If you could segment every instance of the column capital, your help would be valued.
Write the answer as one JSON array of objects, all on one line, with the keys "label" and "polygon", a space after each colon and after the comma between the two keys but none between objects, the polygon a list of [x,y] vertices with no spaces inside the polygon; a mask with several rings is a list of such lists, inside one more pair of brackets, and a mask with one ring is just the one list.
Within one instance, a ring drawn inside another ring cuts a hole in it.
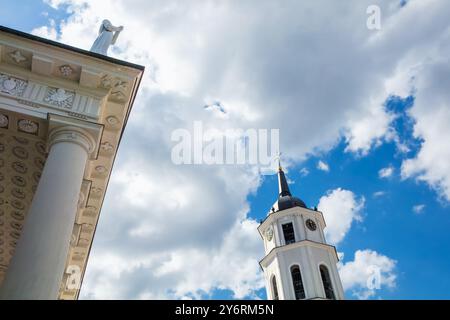
[{"label": "column capital", "polygon": [[85,149],[91,159],[95,159],[97,156],[99,145],[103,131],[103,127],[102,125],[84,121],[62,116],[53,114],[49,114],[48,118],[49,122],[48,135],[48,148],[57,143],[64,142],[76,143]]},{"label": "column capital", "polygon": [[68,142],[75,143],[83,147],[90,156],[93,153],[96,147],[96,143],[94,139],[90,133],[84,129],[73,126],[63,126],[52,129],[49,133],[48,138],[48,148],[50,149],[54,144],[62,142]]}]

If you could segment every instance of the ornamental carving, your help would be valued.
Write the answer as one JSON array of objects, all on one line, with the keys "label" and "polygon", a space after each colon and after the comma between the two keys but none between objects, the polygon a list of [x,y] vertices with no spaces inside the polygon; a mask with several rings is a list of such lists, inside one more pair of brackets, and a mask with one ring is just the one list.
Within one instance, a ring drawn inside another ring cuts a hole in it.
[{"label": "ornamental carving", "polygon": [[64,90],[66,89],[60,88],[48,88],[48,89],[45,96],[44,101],[52,105],[64,108],[71,109],[74,101],[75,96],[75,92],[69,91]]},{"label": "ornamental carving", "polygon": [[20,201],[15,199],[11,201],[11,204],[15,209],[22,210],[25,208],[24,204]]},{"label": "ornamental carving", "polygon": [[92,186],[91,191],[93,194],[97,194],[97,195],[101,193],[102,191],[102,189],[98,187],[93,187]]},{"label": "ornamental carving", "polygon": [[17,173],[24,174],[26,173],[28,169],[26,165],[22,162],[17,161],[12,163],[12,167]]},{"label": "ornamental carving", "polygon": [[26,186],[26,180],[20,176],[13,176],[11,180],[13,184],[14,184],[19,187],[23,187]]},{"label": "ornamental carving", "polygon": [[41,175],[41,173],[39,172],[34,172],[33,174],[33,178],[36,183],[38,183],[40,179]]},{"label": "ornamental carving", "polygon": [[126,96],[125,95],[123,92],[119,91],[115,91],[111,93],[111,97],[116,100],[120,101],[124,101]]},{"label": "ornamental carving", "polygon": [[10,236],[17,240],[20,238],[20,233],[16,231],[11,231],[9,234]]},{"label": "ornamental carving", "polygon": [[14,136],[14,138],[13,136],[14,140],[21,144],[24,144],[25,145],[29,143],[29,140],[25,138],[21,137]]},{"label": "ornamental carving", "polygon": [[22,229],[22,225],[19,223],[15,221],[12,221],[10,224],[10,225],[12,228],[20,231]]},{"label": "ornamental carving", "polygon": [[15,197],[19,199],[25,199],[26,195],[22,189],[18,188],[13,188],[11,192],[11,194]]},{"label": "ornamental carving", "polygon": [[[40,155],[36,147],[37,141],[35,136],[32,141],[29,137],[18,136],[11,132],[6,132],[0,136],[1,143],[5,146],[5,151],[8,150],[8,156],[4,158],[4,153],[0,155],[0,175],[3,181],[0,181],[0,194],[4,203],[0,203],[1,216],[0,219],[4,225],[0,227],[0,237],[3,242],[0,246],[0,258],[3,259],[4,264],[7,268],[17,242],[20,237],[22,228],[35,191],[36,179],[40,174],[45,162],[45,155]],[[21,131],[31,131],[22,125],[28,125],[28,119],[27,122],[22,122]],[[10,123],[17,122],[17,126],[19,130],[19,119],[13,120],[9,117]],[[45,141],[39,140],[40,144]]]},{"label": "ornamental carving", "polygon": [[67,113],[68,115],[73,117],[82,119],[86,120],[88,119],[87,116],[84,115],[76,112],[67,111]]},{"label": "ornamental carving", "polygon": [[12,149],[14,155],[17,157],[21,159],[26,159],[28,157],[28,153],[25,148],[18,146],[17,146]]},{"label": "ornamental carving", "polygon": [[72,234],[71,237],[70,244],[73,248],[74,247],[77,245],[78,239],[77,235],[76,234]]},{"label": "ornamental carving", "polygon": [[44,143],[39,141],[35,144],[36,149],[40,154],[45,155],[46,153],[46,147]]},{"label": "ornamental carving", "polygon": [[119,124],[119,121],[117,117],[113,116],[108,116],[106,119],[107,123],[111,125],[111,126],[115,126],[115,125]]},{"label": "ornamental carving", "polygon": [[114,84],[114,78],[106,74],[101,78],[101,85],[102,87],[107,89],[111,88]]},{"label": "ornamental carving", "polygon": [[0,114],[0,128],[7,128],[9,123],[9,120],[7,116],[2,114]]},{"label": "ornamental carving", "polygon": [[[20,235],[21,234],[17,231],[12,231],[11,233],[10,231],[10,236],[17,240],[19,239]],[[17,243],[13,241],[12,244],[13,242],[15,247]]]},{"label": "ornamental carving", "polygon": [[35,134],[38,132],[39,124],[35,122],[27,119],[22,119],[18,121],[18,130],[26,133]]},{"label": "ornamental carving", "polygon": [[5,74],[0,74],[0,91],[14,96],[22,96],[28,84],[28,82],[17,78],[11,77]]},{"label": "ornamental carving", "polygon": [[101,87],[105,88],[106,89],[111,89],[111,93],[110,97],[115,100],[117,100],[121,102],[125,100],[126,96],[124,93],[127,90],[128,86],[128,82],[125,81],[119,78],[113,77],[109,75],[105,74],[101,79]]},{"label": "ornamental carving", "polygon": [[110,152],[114,150],[114,148],[112,144],[108,142],[105,142],[101,144],[101,150],[105,151],[106,152]]},{"label": "ornamental carving", "polygon": [[63,75],[65,77],[69,77],[73,72],[73,70],[71,66],[67,65],[63,65],[59,67],[59,70],[62,76]]},{"label": "ornamental carving", "polygon": [[34,163],[37,167],[38,168],[42,170],[44,166],[45,162],[43,159],[39,158],[35,158]]},{"label": "ornamental carving", "polygon": [[25,62],[28,59],[18,50],[13,51],[15,52],[10,52],[9,55],[13,61],[14,60],[17,63]]},{"label": "ornamental carving", "polygon": [[128,85],[129,84],[125,81],[119,79],[114,86],[115,89],[118,90],[126,90]]},{"label": "ornamental carving", "polygon": [[24,220],[24,214],[22,212],[18,211],[11,211],[11,217],[16,220],[20,221]]},{"label": "ornamental carving", "polygon": [[96,172],[100,173],[101,174],[105,173],[107,170],[104,166],[96,166],[95,168]]}]

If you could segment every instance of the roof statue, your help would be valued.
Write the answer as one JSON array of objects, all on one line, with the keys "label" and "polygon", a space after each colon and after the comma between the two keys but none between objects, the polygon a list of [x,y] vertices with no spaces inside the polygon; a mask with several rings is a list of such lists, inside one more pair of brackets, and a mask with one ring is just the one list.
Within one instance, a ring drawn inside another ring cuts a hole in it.
[{"label": "roof statue", "polygon": [[107,53],[109,46],[115,44],[116,41],[120,33],[123,29],[123,26],[119,26],[117,27],[112,25],[112,24],[108,19],[103,20],[99,30],[98,36],[91,48],[90,51],[104,55],[107,55]]}]

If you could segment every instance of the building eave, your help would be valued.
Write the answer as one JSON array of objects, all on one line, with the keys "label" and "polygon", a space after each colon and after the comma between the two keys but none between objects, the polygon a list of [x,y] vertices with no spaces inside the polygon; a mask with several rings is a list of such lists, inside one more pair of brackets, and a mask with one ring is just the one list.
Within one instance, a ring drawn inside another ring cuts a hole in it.
[{"label": "building eave", "polygon": [[87,56],[105,61],[117,65],[125,66],[131,68],[139,70],[144,71],[145,67],[144,66],[132,63],[118,59],[100,54],[68,45],[59,42],[44,38],[24,32],[6,27],[0,25],[0,31],[23,38],[49,45],[55,47],[70,51]]}]

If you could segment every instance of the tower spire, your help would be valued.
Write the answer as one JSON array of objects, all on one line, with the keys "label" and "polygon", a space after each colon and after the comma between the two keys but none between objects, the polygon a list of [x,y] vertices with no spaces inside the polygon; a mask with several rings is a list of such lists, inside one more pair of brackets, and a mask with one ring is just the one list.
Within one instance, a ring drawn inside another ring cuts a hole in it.
[{"label": "tower spire", "polygon": [[272,207],[271,212],[274,212],[288,209],[296,206],[306,208],[306,204],[299,198],[296,197],[291,194],[287,180],[287,179],[281,165],[280,154],[279,152],[278,157],[278,181],[279,193],[277,199]]},{"label": "tower spire", "polygon": [[279,197],[287,196],[291,196],[291,195],[287,181],[283,170],[281,166],[280,158],[278,158],[278,162],[279,166],[278,171],[279,193]]}]

